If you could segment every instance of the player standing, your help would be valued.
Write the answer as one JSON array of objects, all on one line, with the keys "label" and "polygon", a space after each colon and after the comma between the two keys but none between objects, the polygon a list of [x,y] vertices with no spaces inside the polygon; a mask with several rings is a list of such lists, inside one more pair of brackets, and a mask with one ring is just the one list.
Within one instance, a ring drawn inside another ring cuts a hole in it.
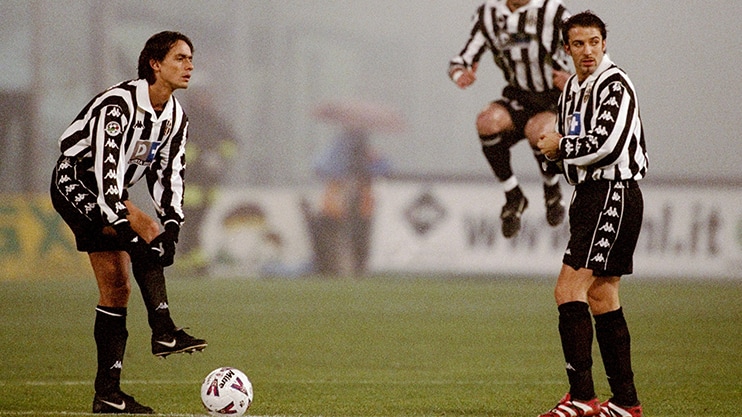
[{"label": "player standing", "polygon": [[[628,76],[611,61],[606,52],[606,26],[600,18],[588,11],[573,16],[565,22],[562,30],[566,50],[574,62],[576,73],[568,82],[560,99],[557,131],[545,135],[537,144],[546,157],[562,164],[566,181],[576,186],[570,210],[570,237],[554,292],[559,312],[559,330],[570,389],[557,406],[540,417],[587,416],[624,417],[641,417],[643,413],[634,382],[631,360],[629,331],[619,299],[619,283],[622,275],[633,273],[633,255],[641,228],[643,212],[643,197],[637,181],[645,177],[648,167],[646,147],[636,91]],[[595,334],[612,394],[611,399],[601,404],[595,394],[592,376],[592,357],[593,329],[591,314],[595,321]]]},{"label": "player standing", "polygon": [[488,49],[492,52],[495,64],[502,70],[507,84],[502,93],[502,98],[487,105],[479,114],[476,121],[476,127],[486,159],[505,190],[506,202],[501,211],[502,231],[506,239],[515,236],[520,229],[520,218],[528,203],[512,170],[510,148],[522,139],[527,138],[540,168],[543,180],[547,222],[554,227],[563,221],[565,211],[557,173],[550,170],[536,144],[541,135],[552,130],[556,119],[556,104],[563,86],[570,74],[568,60],[561,45],[560,29],[561,22],[570,15],[561,0],[489,0],[480,6],[474,16],[470,36],[461,52],[450,61],[448,75],[463,90],[476,80],[476,71],[481,57]]},{"label": "player standing", "polygon": [[[152,414],[153,410],[121,391],[120,379],[128,333],[126,326],[127,306],[131,290],[129,266],[142,293],[152,331],[152,354],[159,356],[205,349],[206,340],[194,338],[175,326],[170,316],[163,268],[172,264],[183,215],[184,171],[188,118],[173,94],[174,90],[187,88],[193,68],[192,55],[193,47],[189,38],[177,32],[159,32],[147,41],[139,57],[138,79],[120,83],[99,94],[86,105],[59,139],[61,155],[53,172],[50,191],[53,205],[74,233],[78,250],[88,253],[100,294],[94,327],[98,368],[95,380],[94,413]],[[165,229],[161,234],[158,223],[128,200],[128,188],[144,177],[158,216]]]}]

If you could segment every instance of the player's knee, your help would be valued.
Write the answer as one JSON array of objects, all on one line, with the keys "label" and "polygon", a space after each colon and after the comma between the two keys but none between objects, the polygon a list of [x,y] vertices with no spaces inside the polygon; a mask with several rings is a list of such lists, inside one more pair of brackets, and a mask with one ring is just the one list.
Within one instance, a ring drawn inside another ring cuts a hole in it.
[{"label": "player's knee", "polygon": [[160,228],[158,223],[151,218],[150,221],[146,222],[145,226],[145,230],[142,235],[145,240],[149,242],[156,238],[160,233]]},{"label": "player's knee", "polygon": [[152,218],[148,216],[137,216],[132,222],[132,227],[142,238],[148,242],[150,242],[160,234],[160,228],[158,223]]},{"label": "player's knee", "polygon": [[118,278],[103,281],[99,280],[100,301],[102,305],[119,307],[127,305],[131,292],[131,284],[129,279],[125,277],[116,277]]},{"label": "player's knee", "polygon": [[538,141],[542,135],[554,131],[554,127],[556,122],[556,114],[549,112],[543,112],[537,114],[528,120],[524,128],[524,133],[533,147]]},{"label": "player's knee", "polygon": [[498,105],[491,105],[482,110],[478,115],[476,121],[476,127],[480,136],[488,136],[501,133],[511,128],[510,116],[505,109]]}]

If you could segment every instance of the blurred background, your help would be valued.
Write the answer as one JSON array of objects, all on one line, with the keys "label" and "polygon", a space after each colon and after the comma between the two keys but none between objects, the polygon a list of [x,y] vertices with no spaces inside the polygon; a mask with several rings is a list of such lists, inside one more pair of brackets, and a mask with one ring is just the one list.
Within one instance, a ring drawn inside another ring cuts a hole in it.
[{"label": "blurred background", "polygon": [[[420,0],[318,0],[184,1],[0,0],[0,194],[5,195],[1,253],[7,266],[42,248],[57,259],[73,256],[68,240],[45,201],[50,171],[58,155],[57,138],[91,97],[116,82],[136,77],[137,56],[149,36],[164,29],[186,33],[195,44],[194,73],[190,88],[176,93],[191,119],[188,182],[190,224],[212,224],[211,229],[192,226],[185,244],[203,252],[190,260],[201,267],[229,257],[218,253],[227,236],[216,225],[265,226],[255,244],[262,248],[278,246],[291,254],[272,270],[295,275],[317,269],[317,243],[311,220],[326,205],[327,179],[320,174],[323,155],[349,129],[343,123],[318,117],[316,110],[327,103],[360,103],[398,119],[390,130],[373,121],[366,133],[370,153],[384,166],[375,175],[385,178],[375,192],[374,224],[407,216],[417,232],[425,228],[402,202],[415,201],[432,216],[456,212],[444,203],[463,187],[482,187],[492,198],[483,202],[479,188],[469,190],[473,203],[491,211],[495,228],[502,196],[481,153],[474,126],[475,115],[486,102],[500,97],[504,79],[487,54],[482,61],[475,86],[462,92],[447,77],[447,63],[467,41],[471,15],[482,1]],[[739,186],[742,182],[742,123],[738,103],[742,93],[741,2],[686,0],[564,0],[572,13],[590,8],[608,23],[608,53],[629,74],[638,91],[650,155],[649,195],[656,189],[661,202],[649,209],[644,251],[660,250],[663,259],[699,253],[714,263],[722,250],[732,250],[720,275],[728,275],[740,265]],[[383,225],[365,233],[373,243],[364,265],[374,271],[422,269],[431,262],[408,253],[403,264],[389,264],[391,254],[377,250],[410,246],[380,233]],[[538,176],[527,145],[514,148],[515,174],[538,188]],[[498,272],[499,264],[486,252],[472,258],[464,272]],[[452,235],[431,238],[418,252],[450,255],[450,247],[431,250]],[[546,259],[559,261],[563,248],[556,237],[557,243],[541,248]],[[238,253],[252,240],[244,237],[228,241]],[[288,204],[297,214],[290,218],[272,218]],[[518,250],[512,242],[497,241],[494,251]],[[240,193],[261,201],[225,203]],[[29,266],[7,267],[6,274],[22,274]],[[526,233],[521,243],[542,239]],[[451,191],[436,191],[439,184],[451,185]],[[440,271],[459,270],[458,266],[442,265]],[[543,270],[558,270],[551,261]],[[255,273],[249,268],[231,273]],[[399,184],[413,185],[409,193]]]}]

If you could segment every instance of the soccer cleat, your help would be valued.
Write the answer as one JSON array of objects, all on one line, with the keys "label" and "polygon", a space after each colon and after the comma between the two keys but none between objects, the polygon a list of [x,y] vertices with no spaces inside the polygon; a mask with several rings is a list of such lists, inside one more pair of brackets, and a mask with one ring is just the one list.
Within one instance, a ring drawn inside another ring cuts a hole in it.
[{"label": "soccer cleat", "polygon": [[192,353],[196,351],[201,351],[208,346],[205,340],[195,338],[186,333],[183,328],[178,328],[173,331],[159,335],[152,335],[152,353],[156,356],[161,357],[165,357],[171,354],[180,353]]},{"label": "soccer cleat", "polygon": [[601,404],[601,411],[599,415],[601,417],[643,417],[643,413],[642,406],[640,405],[629,407],[628,408],[619,406],[609,401],[607,401]]},{"label": "soccer cleat", "polygon": [[502,209],[501,215],[500,217],[502,221],[502,232],[505,238],[510,238],[514,236],[519,232],[521,225],[521,218],[523,211],[528,207],[528,201],[522,193],[518,192],[516,196],[510,197],[506,192],[506,202]]},{"label": "soccer cleat", "polygon": [[598,399],[595,398],[586,402],[571,400],[571,396],[568,392],[554,408],[543,414],[539,415],[539,417],[578,417],[601,416],[601,405]]},{"label": "soccer cleat", "polygon": [[137,402],[134,398],[120,391],[107,395],[103,395],[95,394],[92,407],[92,412],[96,414],[154,414],[154,410]]},{"label": "soccer cleat", "polygon": [[565,216],[565,206],[562,200],[562,195],[560,189],[559,182],[551,186],[544,184],[544,193],[546,209],[546,218],[549,225],[554,226],[561,224]]}]

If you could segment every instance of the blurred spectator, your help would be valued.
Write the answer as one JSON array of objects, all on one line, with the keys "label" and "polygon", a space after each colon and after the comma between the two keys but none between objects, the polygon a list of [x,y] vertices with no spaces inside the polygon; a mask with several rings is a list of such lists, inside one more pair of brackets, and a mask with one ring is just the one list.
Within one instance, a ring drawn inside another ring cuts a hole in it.
[{"label": "blurred spectator", "polygon": [[200,248],[200,236],[203,219],[216,194],[227,178],[238,153],[238,140],[227,121],[219,115],[207,91],[201,89],[187,105],[190,114],[189,133],[189,140],[186,148],[188,171],[191,175],[186,176],[188,191],[185,195],[184,208],[188,221],[184,225],[181,235],[183,258],[182,263],[198,270],[206,269],[206,259]]},{"label": "blurred spectator", "polygon": [[371,133],[384,131],[389,132],[400,132],[404,124],[398,112],[380,105],[355,101],[357,102],[334,102],[322,104],[316,108],[313,115],[320,120],[339,125],[343,131],[319,157],[315,165],[315,172],[325,185],[319,211],[315,214],[306,203],[303,207],[309,226],[313,244],[316,272],[323,274],[362,275],[365,271],[368,254],[374,203],[372,189],[372,182],[374,177],[386,174],[390,171],[390,164],[373,151],[369,143]]}]

